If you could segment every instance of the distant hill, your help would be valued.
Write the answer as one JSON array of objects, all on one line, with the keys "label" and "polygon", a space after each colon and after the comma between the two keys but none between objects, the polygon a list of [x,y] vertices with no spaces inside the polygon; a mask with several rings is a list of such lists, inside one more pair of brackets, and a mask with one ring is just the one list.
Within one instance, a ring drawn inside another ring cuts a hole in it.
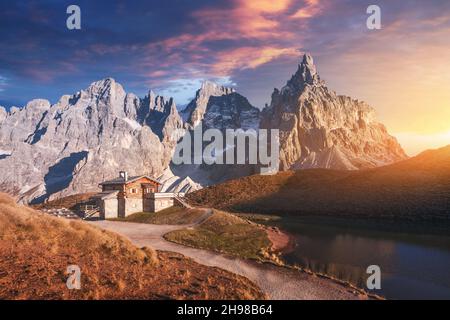
[{"label": "distant hill", "polygon": [[341,171],[322,169],[316,169],[282,172],[272,176],[254,175],[200,190],[188,196],[193,203],[236,212],[244,212],[289,215],[382,218],[422,221],[450,221],[450,146],[439,149],[427,151],[415,157],[388,166],[358,171]]},{"label": "distant hill", "polygon": [[[245,278],[220,269],[201,265],[179,254],[159,251],[157,252],[150,248],[137,248],[129,241],[114,233],[101,230],[86,223],[54,218],[24,206],[19,206],[7,195],[0,193],[0,299],[261,299],[265,296],[254,284]],[[68,277],[65,273],[68,265],[78,265],[81,270],[81,290],[68,290],[65,283]]]}]

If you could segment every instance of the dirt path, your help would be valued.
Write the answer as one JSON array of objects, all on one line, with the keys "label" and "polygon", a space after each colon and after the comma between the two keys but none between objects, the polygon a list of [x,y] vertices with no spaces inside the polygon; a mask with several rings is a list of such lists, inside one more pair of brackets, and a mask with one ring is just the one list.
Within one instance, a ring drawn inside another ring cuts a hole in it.
[{"label": "dirt path", "polygon": [[[158,250],[177,252],[191,258],[197,262],[209,266],[219,267],[223,269],[243,276],[249,279],[255,283],[272,299],[298,300],[299,299],[357,299],[360,297],[353,293],[350,289],[331,280],[310,275],[306,273],[267,264],[261,264],[253,261],[230,257],[210,251],[192,248],[173,243],[165,240],[162,236],[171,231],[193,226],[179,225],[175,226],[171,225],[157,225],[110,221],[92,221],[91,223],[101,228],[116,232],[126,237],[139,247],[148,246]],[[206,210],[205,214],[196,224],[210,216],[211,212]]]}]

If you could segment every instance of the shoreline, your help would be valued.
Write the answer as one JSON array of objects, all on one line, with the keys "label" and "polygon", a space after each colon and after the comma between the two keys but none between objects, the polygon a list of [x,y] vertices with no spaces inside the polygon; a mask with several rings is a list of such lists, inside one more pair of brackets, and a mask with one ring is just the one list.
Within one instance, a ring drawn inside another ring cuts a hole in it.
[{"label": "shoreline", "polygon": [[177,252],[202,264],[220,268],[245,277],[256,284],[262,291],[268,295],[269,299],[278,300],[353,300],[370,299],[371,297],[341,282],[292,268],[277,264],[272,261],[263,261],[249,260],[217,253],[213,251],[194,248],[167,241],[163,237],[165,233],[185,227],[183,226],[176,226],[141,224],[125,222],[103,221],[95,221],[91,223],[103,229],[107,229],[121,234],[129,239],[138,246],[150,246],[157,250]]},{"label": "shoreline", "polygon": [[273,226],[262,225],[271,243],[271,252],[276,253],[274,254],[280,255],[291,252],[295,249],[296,245],[295,237],[290,233],[280,229],[279,227]]},{"label": "shoreline", "polygon": [[272,226],[263,226],[268,235],[269,239],[272,242],[271,251],[277,255],[277,259],[269,259],[261,262],[264,263],[273,264],[278,267],[285,268],[302,272],[318,277],[330,280],[353,290],[359,294],[375,300],[387,300],[385,297],[375,294],[367,292],[365,289],[358,287],[350,282],[342,280],[333,276],[327,274],[319,273],[303,267],[291,265],[282,260],[282,255],[293,251],[296,246],[295,237],[291,234],[277,227]]},{"label": "shoreline", "polygon": [[[394,245],[405,243],[418,249],[420,254],[429,250],[442,250],[444,256],[448,256],[450,240],[450,235],[445,235],[425,233],[421,234],[413,233],[411,234],[384,230],[377,231],[376,226],[372,225],[348,222],[339,224],[332,224],[339,219],[322,220],[311,219],[307,220],[299,219],[281,219],[271,222],[267,225],[279,227],[283,232],[296,234],[301,247],[297,247],[294,253],[288,251],[281,251],[280,260],[285,266],[341,282],[366,294],[372,298],[385,300],[392,299],[402,299],[410,297],[419,297],[423,295],[420,286],[424,286],[424,290],[429,290],[429,295],[444,296],[446,291],[432,290],[421,284],[408,290],[404,283],[384,287],[381,291],[376,290],[370,291],[366,288],[365,280],[357,270],[353,273],[354,268],[352,263],[359,258],[358,254],[346,262],[350,266],[347,274],[347,267],[341,265],[338,269],[328,268],[327,263],[334,267],[337,260],[328,260],[325,254],[324,260],[320,260],[322,246],[313,246],[314,241],[320,241],[323,235],[345,234],[354,237],[363,237],[370,242],[388,241]],[[419,262],[409,279],[419,279],[424,268]],[[443,290],[448,290],[448,284],[442,283]],[[347,243],[346,248],[351,248],[351,243]],[[362,264],[356,268],[366,268]],[[297,227],[295,221],[299,223]],[[398,277],[398,273],[393,275]]]}]

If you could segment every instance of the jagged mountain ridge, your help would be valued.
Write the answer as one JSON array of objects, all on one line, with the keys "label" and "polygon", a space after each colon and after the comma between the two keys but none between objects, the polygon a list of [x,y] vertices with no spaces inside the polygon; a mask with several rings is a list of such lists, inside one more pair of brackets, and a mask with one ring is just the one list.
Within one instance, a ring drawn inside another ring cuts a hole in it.
[{"label": "jagged mountain ridge", "polygon": [[318,75],[311,56],[305,55],[298,71],[281,91],[274,90],[271,105],[261,112],[250,104],[247,99],[232,89],[208,81],[203,84],[192,101],[180,113],[172,98],[167,99],[151,91],[143,98],[125,92],[122,86],[110,78],[92,83],[88,88],[70,96],[64,96],[53,106],[46,100],[32,100],[23,108],[0,109],[0,185],[0,189],[19,196],[22,202],[37,201],[83,192],[98,190],[97,185],[100,181],[115,177],[119,170],[125,170],[132,174],[146,174],[161,178],[164,191],[186,192],[230,179],[255,173],[251,167],[234,166],[170,165],[172,155],[177,142],[187,132],[200,124],[205,128],[227,129],[274,128],[281,130],[281,170],[314,167],[353,169],[372,167],[397,161],[406,156],[394,138],[390,137],[383,126],[375,122],[373,108],[347,97],[338,96],[327,88]]},{"label": "jagged mountain ridge", "polygon": [[[2,173],[0,180],[0,189],[18,196],[21,202],[38,201],[88,191],[96,191],[99,182],[116,176],[119,170],[125,170],[132,174],[146,174],[161,178],[164,191],[187,192],[202,187],[187,176],[174,176],[169,166],[176,143],[189,128],[193,128],[195,120],[184,122],[172,98],[167,99],[151,91],[142,99],[131,93],[126,93],[122,86],[110,78],[92,83],[87,89],[70,96],[64,96],[53,106],[49,101],[41,99],[32,100],[23,108],[12,108],[8,113],[4,108],[0,108],[0,169]],[[259,110],[249,105],[247,100],[229,88],[214,91],[209,89],[215,84],[207,83],[197,92],[202,100],[188,106],[194,114],[209,115],[207,108],[209,99],[214,96],[219,104],[222,96],[232,92],[234,99],[246,102],[245,110],[254,109],[249,115],[258,114]],[[234,106],[230,118],[250,122],[246,117],[237,117],[238,107]],[[206,101],[203,108],[200,101]],[[239,121],[234,127],[241,126]]]},{"label": "jagged mountain ridge", "polygon": [[365,103],[346,96],[338,95],[327,87],[325,83],[320,77],[312,57],[306,53],[297,71],[281,90],[275,89],[272,95],[272,103],[261,112],[261,128],[280,128],[280,156],[281,170],[315,168],[328,168],[350,170],[369,168],[390,164],[408,158],[395,138],[389,135],[384,125],[376,121],[375,110]]},{"label": "jagged mountain ridge", "polygon": [[2,189],[18,195],[25,201],[43,200],[51,196],[65,195],[95,189],[100,180],[116,175],[118,167],[132,172],[142,167],[146,174],[160,175],[168,165],[170,160],[165,157],[169,152],[158,136],[147,126],[143,125],[138,116],[142,107],[139,98],[132,94],[126,94],[121,85],[110,78],[94,83],[88,88],[70,96],[63,96],[53,107],[47,100],[33,100],[22,109],[13,109],[1,124],[0,131],[1,150],[9,151],[10,155],[3,159],[0,163],[3,174],[1,180]]},{"label": "jagged mountain ridge", "polygon": [[201,123],[207,110],[210,105],[210,97],[219,97],[228,95],[234,93],[235,91],[234,89],[219,85],[210,81],[205,81],[197,92],[195,97],[186,107],[182,112],[183,117],[186,121],[189,128],[192,129]]},{"label": "jagged mountain ridge", "polygon": [[[187,130],[192,130],[200,125],[204,133],[207,129],[220,129],[223,133],[227,129],[241,129],[246,130],[259,128],[259,118],[260,110],[251,105],[248,99],[236,92],[233,88],[229,88],[209,81],[205,81],[197,92],[195,97],[186,107],[181,113],[182,117],[186,120],[186,126]],[[197,182],[204,186],[219,183],[227,180],[257,173],[255,165],[227,165],[215,164],[211,165],[201,164],[186,164],[181,166],[171,165],[171,169],[176,176],[188,176]],[[194,142],[191,138],[191,143],[193,146]],[[208,143],[204,143],[204,148],[207,144]]]}]

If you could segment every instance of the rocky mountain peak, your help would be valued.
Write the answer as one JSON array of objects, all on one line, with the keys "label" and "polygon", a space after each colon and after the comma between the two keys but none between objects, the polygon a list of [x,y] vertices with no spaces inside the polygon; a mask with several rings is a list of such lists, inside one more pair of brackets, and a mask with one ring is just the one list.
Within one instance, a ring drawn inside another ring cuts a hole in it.
[{"label": "rocky mountain peak", "polygon": [[149,91],[149,92],[144,98],[142,102],[142,106],[144,109],[145,114],[146,112],[146,116],[148,116],[148,113],[155,111],[161,113],[167,113],[167,109],[170,110],[170,106],[172,98],[170,98],[168,102],[164,96],[159,95],[152,90]]},{"label": "rocky mountain peak", "polygon": [[236,91],[232,88],[220,85],[214,82],[207,80],[202,83],[200,90],[197,92],[197,96],[200,95],[218,96],[223,95],[229,94],[234,92]]},{"label": "rocky mountain peak", "polygon": [[178,110],[175,102],[173,98],[171,97],[168,102],[167,105],[166,110],[165,108],[165,113],[170,114],[178,114]]},{"label": "rocky mountain peak", "polygon": [[392,163],[407,158],[405,153],[394,137],[390,136],[384,126],[376,121],[374,109],[363,102],[344,96],[337,96],[334,91],[329,90],[318,74],[313,58],[309,54],[305,54],[296,72],[281,91],[275,89],[272,98],[271,104],[262,111],[261,122],[261,128],[280,128],[280,161],[282,170],[309,168],[329,168],[351,170],[374,167]]},{"label": "rocky mountain peak", "polygon": [[196,96],[186,107],[182,112],[184,118],[189,126],[193,128],[199,124],[202,120],[211,97],[219,97],[229,95],[236,91],[232,88],[220,85],[216,83],[209,81],[204,81],[202,84],[200,89],[196,92]]},{"label": "rocky mountain peak", "polygon": [[155,99],[157,95],[152,89],[150,89],[146,97],[150,98],[151,99]]},{"label": "rocky mountain peak", "polygon": [[89,85],[88,90],[89,92],[89,89],[96,90],[94,89],[104,90],[108,90],[115,87],[117,83],[114,78],[108,77],[94,82]]},{"label": "rocky mountain peak", "polygon": [[26,104],[25,109],[30,110],[34,109],[41,110],[45,110],[49,109],[51,105],[49,101],[44,99],[35,99],[30,101]]},{"label": "rocky mountain peak", "polygon": [[163,96],[158,95],[154,92],[151,89],[146,97],[142,100],[139,113],[141,121],[151,127],[153,131],[159,137],[161,141],[173,143],[178,137],[178,134],[174,139],[171,132],[183,128],[183,121],[177,109],[176,104],[173,98],[169,98],[168,100]]},{"label": "rocky mountain peak", "polygon": [[121,84],[117,83],[113,78],[106,78],[99,81],[94,82],[84,91],[82,91],[82,97],[84,92],[86,94],[85,98],[102,100],[106,102],[111,102],[117,100],[124,99],[126,94],[124,89]]},{"label": "rocky mountain peak", "polygon": [[300,68],[308,72],[311,77],[312,77],[317,74],[317,69],[314,63],[314,59],[313,58],[310,54],[306,53],[307,54],[304,54],[301,64],[300,63]]},{"label": "rocky mountain peak", "polygon": [[309,54],[304,54],[301,62],[298,66],[298,68],[296,72],[287,83],[285,87],[282,90],[283,93],[288,92],[295,94],[297,93],[301,93],[306,86],[321,86],[325,83],[320,79],[313,57]]}]

